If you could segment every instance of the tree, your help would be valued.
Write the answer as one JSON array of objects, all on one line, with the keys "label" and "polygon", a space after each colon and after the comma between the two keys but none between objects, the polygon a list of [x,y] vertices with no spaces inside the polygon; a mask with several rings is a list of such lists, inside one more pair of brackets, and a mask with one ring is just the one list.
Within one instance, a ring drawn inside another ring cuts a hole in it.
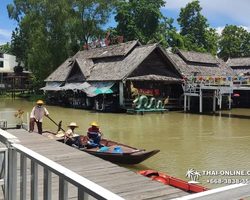
[{"label": "tree", "polygon": [[173,26],[174,19],[172,18],[168,18],[164,16],[163,16],[161,21],[160,21],[157,29],[155,33],[153,34],[152,39],[147,42],[148,44],[150,43],[154,43],[159,42],[164,49],[171,47],[171,48],[174,53],[177,49],[181,49],[185,50],[183,38],[177,31],[176,27]]},{"label": "tree", "polygon": [[158,28],[159,22],[162,17],[160,10],[161,7],[165,5],[165,1],[161,0],[139,0],[141,1],[135,0],[124,0],[117,6],[115,19],[118,24],[116,30],[119,35],[123,35],[124,41],[128,41],[138,39],[144,44],[145,44],[152,39]]},{"label": "tree", "polygon": [[233,58],[250,56],[250,33],[246,31],[243,27],[238,27],[234,25],[226,25],[221,34],[219,42],[219,50],[218,57],[222,58],[225,62],[229,59],[227,58]]},{"label": "tree", "polygon": [[73,2],[72,19],[70,20],[71,26],[72,24],[71,30],[73,33],[71,36],[71,40],[80,45],[79,48],[83,48],[85,43],[88,43],[89,41],[97,39],[99,35],[103,33],[102,27],[107,23],[110,17],[113,10],[117,4],[118,0],[79,0]]},{"label": "tree", "polygon": [[14,5],[10,4],[7,7],[10,18],[15,20],[18,22],[18,26],[12,36],[13,51],[17,57],[18,62],[24,63],[24,67],[32,72],[38,79],[43,80],[57,67],[68,57],[67,49],[66,47],[69,41],[67,36],[69,32],[65,31],[67,25],[67,21],[69,6],[66,1],[51,0],[49,4],[48,1],[38,0],[25,1],[19,0],[14,1]]},{"label": "tree", "polygon": [[6,44],[0,45],[0,52],[3,53],[9,54],[13,54],[12,51],[12,46],[8,41]]},{"label": "tree", "polygon": [[39,84],[64,61],[70,56],[74,55],[78,51],[84,48],[84,44],[93,38],[97,38],[100,33],[102,33],[101,27],[106,24],[111,14],[111,12],[117,0],[96,0],[92,1],[88,0],[33,0],[27,1],[19,0],[15,0],[14,3],[7,6],[9,17],[17,21],[18,25],[12,36],[13,50],[20,62],[24,63],[25,67],[31,71],[37,78]]},{"label": "tree", "polygon": [[181,28],[180,33],[184,38],[184,43],[186,48],[191,51],[206,52],[210,53],[215,56],[217,52],[217,43],[218,35],[215,30],[216,29],[210,28],[209,29],[209,24],[207,23],[207,19],[200,13],[202,9],[200,5],[198,0],[187,4],[185,8],[181,8],[181,11],[178,19],[177,20],[180,25]]}]

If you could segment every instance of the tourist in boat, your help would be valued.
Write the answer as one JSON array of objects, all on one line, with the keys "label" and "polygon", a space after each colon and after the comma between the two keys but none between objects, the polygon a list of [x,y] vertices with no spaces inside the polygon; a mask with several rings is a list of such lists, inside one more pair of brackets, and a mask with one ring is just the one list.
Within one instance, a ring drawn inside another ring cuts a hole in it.
[{"label": "tourist in boat", "polygon": [[33,132],[34,130],[34,123],[36,122],[38,129],[38,133],[41,134],[42,134],[42,124],[43,118],[44,116],[48,117],[49,116],[49,112],[48,111],[45,107],[41,106],[45,104],[42,100],[38,100],[36,104],[37,104],[32,110],[30,116],[30,128],[29,132]]},{"label": "tourist in boat", "polygon": [[90,125],[92,126],[88,129],[87,133],[87,137],[88,141],[90,141],[98,146],[100,146],[100,141],[102,137],[103,134],[102,133],[97,123],[98,122],[92,122]]},{"label": "tourist in boat", "polygon": [[77,126],[75,122],[71,122],[69,126],[68,125],[69,129],[65,132],[66,140],[66,144],[70,146],[72,146],[76,148],[79,148],[80,150],[84,149],[83,144],[82,146],[81,136],[78,136],[80,135],[74,133],[75,128],[79,128],[79,126]]}]

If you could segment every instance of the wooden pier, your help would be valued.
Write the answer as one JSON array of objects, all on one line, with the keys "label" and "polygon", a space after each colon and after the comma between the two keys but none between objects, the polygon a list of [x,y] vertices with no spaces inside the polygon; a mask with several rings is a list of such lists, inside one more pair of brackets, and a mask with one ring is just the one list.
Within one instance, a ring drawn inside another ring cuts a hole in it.
[{"label": "wooden pier", "polygon": [[[133,200],[146,199],[171,199],[189,195],[187,192],[171,186],[163,184],[138,174],[130,170],[125,168],[101,159],[54,140],[36,133],[30,133],[21,129],[8,129],[7,131],[18,138],[20,140],[20,144],[38,153],[76,173],[112,192],[125,199]],[[52,181],[51,188],[53,196],[52,199],[58,199],[58,191],[59,189],[58,178],[52,173]],[[38,181],[39,187],[38,188],[39,199],[42,199],[43,190],[42,192],[43,180],[43,171],[40,166],[38,169],[39,176]],[[70,184],[69,185],[68,199],[77,199],[77,189]],[[17,194],[19,200],[20,190],[19,185],[20,179],[18,179],[17,185],[18,189]],[[20,164],[19,162],[17,167],[18,171],[20,175]],[[32,187],[31,182],[26,186]],[[29,172],[27,176],[31,176]],[[0,196],[0,200],[2,200],[1,194]],[[31,194],[27,194],[28,197]]]}]

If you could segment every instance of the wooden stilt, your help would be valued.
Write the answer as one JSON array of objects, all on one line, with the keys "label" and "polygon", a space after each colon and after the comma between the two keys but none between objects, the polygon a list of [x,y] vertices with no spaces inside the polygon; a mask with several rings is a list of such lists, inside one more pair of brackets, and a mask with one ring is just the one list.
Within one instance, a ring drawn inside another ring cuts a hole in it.
[{"label": "wooden stilt", "polygon": [[199,104],[200,108],[199,111],[201,114],[203,110],[202,107],[202,90],[200,88],[200,99],[199,97],[200,101]]},{"label": "wooden stilt", "polygon": [[191,98],[192,97],[188,96],[188,111],[190,111],[190,104]]},{"label": "wooden stilt", "polygon": [[187,97],[188,96],[184,95],[184,112],[186,112],[186,103]]},{"label": "wooden stilt", "polygon": [[216,91],[214,89],[213,94],[213,113],[215,113],[216,109]]},{"label": "wooden stilt", "polygon": [[231,94],[228,95],[229,106],[229,110],[231,110]]}]

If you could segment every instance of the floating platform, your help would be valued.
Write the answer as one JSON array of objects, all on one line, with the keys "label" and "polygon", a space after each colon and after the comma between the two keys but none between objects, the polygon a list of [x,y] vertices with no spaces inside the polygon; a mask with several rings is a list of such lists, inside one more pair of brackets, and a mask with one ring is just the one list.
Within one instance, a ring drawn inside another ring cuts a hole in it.
[{"label": "floating platform", "polygon": [[136,110],[132,109],[127,109],[127,114],[139,115],[152,114],[164,114],[169,112],[169,109],[156,109],[158,110],[154,109],[140,109]]}]

